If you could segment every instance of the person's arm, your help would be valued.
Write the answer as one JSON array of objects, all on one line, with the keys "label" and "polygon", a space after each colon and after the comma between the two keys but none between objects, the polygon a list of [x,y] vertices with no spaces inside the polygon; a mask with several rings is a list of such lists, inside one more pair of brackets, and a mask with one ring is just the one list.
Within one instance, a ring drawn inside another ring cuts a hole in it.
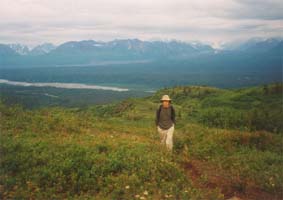
[{"label": "person's arm", "polygon": [[155,123],[157,127],[158,125],[159,120],[159,116],[160,110],[159,112],[160,109],[160,108],[156,110],[156,114]]},{"label": "person's arm", "polygon": [[176,124],[176,120],[175,118],[176,114],[175,116],[175,110],[173,106],[172,107],[172,112],[171,117],[174,124],[175,126]]}]

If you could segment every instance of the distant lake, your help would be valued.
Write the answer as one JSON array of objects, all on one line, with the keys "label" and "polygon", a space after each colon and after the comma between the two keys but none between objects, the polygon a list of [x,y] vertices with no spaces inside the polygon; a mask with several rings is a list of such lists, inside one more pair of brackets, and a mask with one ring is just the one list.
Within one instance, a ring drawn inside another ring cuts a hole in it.
[{"label": "distant lake", "polygon": [[23,82],[6,80],[4,79],[0,79],[0,84],[5,84],[17,86],[32,87],[30,86],[37,87],[52,87],[56,88],[75,89],[86,89],[105,90],[110,90],[119,92],[124,91],[128,91],[130,90],[126,88],[112,87],[105,86],[91,85],[75,83],[58,83],[54,82],[44,83],[40,82],[36,83]]}]

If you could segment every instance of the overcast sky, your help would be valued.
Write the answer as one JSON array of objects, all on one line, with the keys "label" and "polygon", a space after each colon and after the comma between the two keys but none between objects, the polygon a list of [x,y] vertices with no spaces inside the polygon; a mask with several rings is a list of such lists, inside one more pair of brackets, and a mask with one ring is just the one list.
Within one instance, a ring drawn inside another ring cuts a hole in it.
[{"label": "overcast sky", "polygon": [[167,40],[174,39],[186,41],[201,41],[216,45],[233,40],[241,40],[256,37],[277,37],[283,35],[283,0],[0,0],[0,43],[21,43],[32,46],[45,42],[51,42],[58,45],[66,41],[91,39],[101,41],[107,41],[115,39],[134,38],[138,38],[144,40]]}]

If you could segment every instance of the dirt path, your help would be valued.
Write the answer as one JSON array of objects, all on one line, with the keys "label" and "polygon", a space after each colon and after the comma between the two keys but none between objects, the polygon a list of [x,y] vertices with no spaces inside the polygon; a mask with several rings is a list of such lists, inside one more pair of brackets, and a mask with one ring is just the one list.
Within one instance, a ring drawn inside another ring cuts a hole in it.
[{"label": "dirt path", "polygon": [[[187,161],[182,164],[187,176],[192,180],[194,186],[199,189],[203,190],[204,194],[207,194],[209,199],[209,194],[218,189],[223,195],[225,200],[281,200],[283,199],[281,195],[275,195],[268,193],[264,191],[259,188],[253,187],[243,189],[239,187],[235,187],[232,180],[227,176],[223,176],[217,172],[217,169],[213,167],[209,167],[206,162],[197,160],[190,160],[192,161]],[[204,167],[207,170],[209,169],[209,171],[202,171]]]}]

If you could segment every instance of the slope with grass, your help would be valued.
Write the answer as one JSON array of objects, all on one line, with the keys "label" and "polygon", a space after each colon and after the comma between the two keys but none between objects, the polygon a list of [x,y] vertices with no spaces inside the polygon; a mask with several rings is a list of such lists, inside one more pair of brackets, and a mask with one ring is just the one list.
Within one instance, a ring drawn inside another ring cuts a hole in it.
[{"label": "slope with grass", "polygon": [[[0,199],[66,199],[70,198],[81,199],[225,199],[235,196],[245,199],[282,199],[282,182],[283,176],[281,168],[283,163],[282,152],[282,91],[282,83],[234,90],[226,90],[201,86],[176,87],[162,89],[152,96],[144,98],[127,99],[119,103],[93,106],[86,108],[71,108],[49,107],[32,110],[24,109],[20,106],[8,106],[0,104],[1,119],[0,170]],[[159,144],[159,140],[154,123],[155,111],[159,103],[159,97],[166,92],[174,99],[174,103],[177,113],[177,123],[174,135],[174,150],[172,154]]]}]

